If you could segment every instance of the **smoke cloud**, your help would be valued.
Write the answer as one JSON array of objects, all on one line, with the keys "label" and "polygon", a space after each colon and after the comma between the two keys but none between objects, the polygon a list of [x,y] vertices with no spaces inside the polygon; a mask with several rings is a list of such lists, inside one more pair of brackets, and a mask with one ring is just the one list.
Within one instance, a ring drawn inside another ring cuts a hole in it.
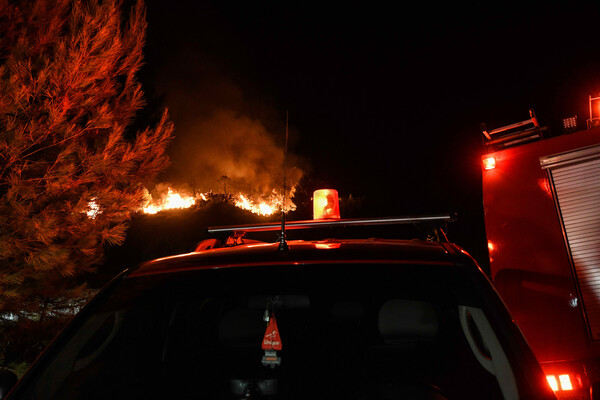
[{"label": "smoke cloud", "polygon": [[[242,192],[256,196],[267,195],[274,190],[281,192],[284,180],[285,110],[274,110],[264,99],[249,96],[247,92],[260,93],[240,78],[236,81],[226,75],[226,70],[219,62],[204,55],[183,52],[179,60],[174,60],[158,74],[160,80],[157,85],[159,92],[163,93],[175,124],[175,138],[169,151],[172,164],[163,178],[176,187],[188,187],[197,192],[237,193]],[[289,152],[286,181],[288,189],[297,184],[302,175],[301,160]]]},{"label": "smoke cloud", "polygon": [[[173,164],[178,176],[173,179],[187,181],[201,191],[208,190],[234,192],[241,191],[254,194],[263,194],[282,187],[283,183],[284,149],[278,146],[273,137],[260,120],[238,114],[232,110],[220,109],[208,118],[197,120],[184,135],[177,152],[173,156]],[[290,183],[295,184],[299,178],[299,169],[291,168]]]}]

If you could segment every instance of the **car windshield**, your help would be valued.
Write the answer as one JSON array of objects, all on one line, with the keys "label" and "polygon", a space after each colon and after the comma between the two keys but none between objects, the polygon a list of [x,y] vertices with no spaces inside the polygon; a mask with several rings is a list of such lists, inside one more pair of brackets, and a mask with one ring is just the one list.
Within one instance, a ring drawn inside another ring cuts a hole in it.
[{"label": "car windshield", "polygon": [[466,273],[455,267],[428,265],[371,264],[347,264],[224,268],[126,278],[104,291],[84,312],[55,344],[28,378],[17,398],[55,399],[204,398],[299,398],[393,399],[408,398],[509,398],[517,392],[513,370],[482,309],[483,299]]}]

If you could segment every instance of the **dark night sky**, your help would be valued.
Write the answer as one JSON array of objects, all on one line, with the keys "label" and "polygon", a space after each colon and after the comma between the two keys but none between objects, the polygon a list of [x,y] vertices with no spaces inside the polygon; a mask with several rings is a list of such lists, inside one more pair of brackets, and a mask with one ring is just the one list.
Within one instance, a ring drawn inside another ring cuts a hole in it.
[{"label": "dark night sky", "polygon": [[[148,35],[143,83],[149,98],[169,107],[176,126],[176,138],[171,148],[172,166],[163,179],[173,181],[192,179],[213,188],[224,159],[231,165],[247,157],[259,165],[252,172],[261,171],[264,161],[258,153],[281,152],[285,131],[285,112],[289,110],[291,163],[325,184],[337,188],[342,196],[364,196],[366,216],[456,211],[463,216],[463,228],[480,234],[482,214],[479,158],[482,150],[479,124],[484,121],[491,128],[528,118],[528,108],[533,108],[541,121],[553,127],[562,117],[578,114],[581,122],[587,118],[587,95],[600,92],[600,41],[596,32],[600,22],[600,6],[515,6],[482,4],[479,8],[461,8],[428,4],[399,10],[390,3],[350,3],[194,1],[148,1]],[[202,164],[209,159],[213,160],[209,169]],[[239,141],[236,131],[249,139]]]}]

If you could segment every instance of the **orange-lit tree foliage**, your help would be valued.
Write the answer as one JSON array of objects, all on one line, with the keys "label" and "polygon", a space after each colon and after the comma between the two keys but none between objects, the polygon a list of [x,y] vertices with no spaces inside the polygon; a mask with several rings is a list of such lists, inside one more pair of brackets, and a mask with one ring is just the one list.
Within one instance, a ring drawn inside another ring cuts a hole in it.
[{"label": "orange-lit tree foliage", "polygon": [[144,106],[143,93],[137,75],[142,65],[146,26],[145,8],[141,0],[127,6],[117,0],[50,0],[20,1],[0,0],[0,318],[10,315],[35,315],[41,319],[50,314],[54,315],[73,299],[81,298],[83,277],[97,269],[105,246],[123,243],[131,212],[140,207],[144,185],[168,165],[166,148],[174,128],[165,111],[153,127],[134,132],[131,127],[137,112]]}]

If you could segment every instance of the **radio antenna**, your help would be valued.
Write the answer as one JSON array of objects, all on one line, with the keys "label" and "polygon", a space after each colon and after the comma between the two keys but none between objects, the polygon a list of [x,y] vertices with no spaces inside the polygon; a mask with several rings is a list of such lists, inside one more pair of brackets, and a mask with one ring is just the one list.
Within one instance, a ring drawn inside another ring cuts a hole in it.
[{"label": "radio antenna", "polygon": [[285,205],[286,199],[286,179],[287,163],[288,141],[288,130],[289,112],[290,111],[286,110],[286,115],[285,138],[284,158],[283,173],[283,187],[282,212],[281,229],[279,241],[279,251],[287,251],[289,248],[286,239],[286,233],[285,229],[286,217]]}]

